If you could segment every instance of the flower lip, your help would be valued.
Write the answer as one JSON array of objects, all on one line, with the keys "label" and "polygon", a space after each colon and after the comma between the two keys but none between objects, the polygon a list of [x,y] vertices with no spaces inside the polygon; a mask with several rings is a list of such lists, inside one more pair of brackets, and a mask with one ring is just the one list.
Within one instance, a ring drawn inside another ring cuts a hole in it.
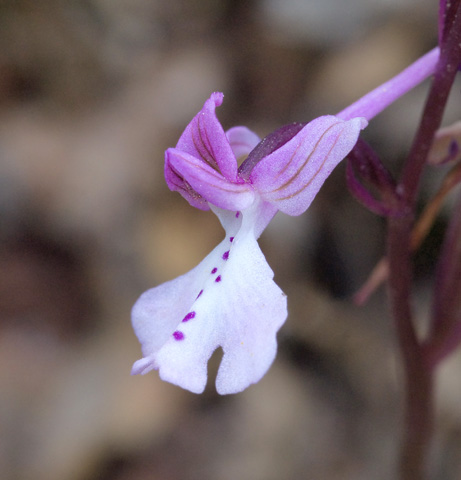
[{"label": "flower lip", "polygon": [[143,358],[134,363],[132,374],[144,374],[153,369],[159,370],[160,378],[196,393],[203,393],[207,380],[207,362],[216,348],[221,347],[224,353],[216,380],[217,391],[221,394],[237,393],[260,380],[267,371],[275,357],[277,347],[276,335],[287,316],[286,297],[273,280],[273,274],[257,244],[257,224],[261,217],[268,217],[264,210],[272,208],[263,202],[257,202],[239,216],[232,212],[212,207],[213,212],[217,214],[226,232],[225,238],[200,264],[188,273],[152,289],[142,295],[132,310],[133,327],[142,345]]}]

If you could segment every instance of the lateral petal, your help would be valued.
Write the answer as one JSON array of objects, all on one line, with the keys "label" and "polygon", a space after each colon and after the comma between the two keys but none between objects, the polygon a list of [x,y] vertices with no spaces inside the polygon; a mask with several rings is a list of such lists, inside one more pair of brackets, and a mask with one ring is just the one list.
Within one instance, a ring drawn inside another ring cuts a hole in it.
[{"label": "lateral petal", "polygon": [[166,182],[171,191],[178,191],[189,203],[193,207],[203,210],[209,210],[209,206],[207,200],[203,198],[200,194],[193,189],[189,182],[185,180],[181,173],[173,167],[169,161],[169,153],[167,149],[165,153],[164,175]]},{"label": "lateral petal", "polygon": [[365,128],[367,123],[365,119],[357,118],[348,121],[344,121],[334,116],[322,116],[310,122],[303,128],[290,140],[277,150],[262,159],[253,169],[250,175],[250,182],[261,196],[265,200],[274,204],[279,210],[290,215],[299,215],[307,209],[324,182],[336,166],[350,151],[356,143],[361,129]]},{"label": "lateral petal", "polygon": [[236,126],[226,131],[226,135],[228,139],[233,152],[236,158],[248,155],[256,146],[261,140],[258,135],[246,127],[242,126]]},{"label": "lateral petal", "polygon": [[[183,178],[191,188],[195,192],[203,199],[223,209],[235,211],[242,210],[248,207],[254,200],[255,194],[251,186],[247,183],[234,183],[229,181],[221,174],[204,162],[191,155],[180,150],[171,148],[166,151],[166,165],[179,176]],[[190,198],[188,198],[181,192],[190,203]]]},{"label": "lateral petal", "polygon": [[191,121],[181,136],[176,146],[177,149],[189,154],[199,159],[209,166],[218,171],[229,181],[235,181],[237,178],[237,162],[227,137],[215,113],[215,108],[221,105],[223,100],[223,94],[215,91],[205,103],[202,109]]}]

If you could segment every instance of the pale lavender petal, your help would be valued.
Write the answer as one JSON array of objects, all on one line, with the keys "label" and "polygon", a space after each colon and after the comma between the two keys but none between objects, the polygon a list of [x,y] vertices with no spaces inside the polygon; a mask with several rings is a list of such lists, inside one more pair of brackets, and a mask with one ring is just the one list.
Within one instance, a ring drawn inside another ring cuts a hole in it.
[{"label": "pale lavender petal", "polygon": [[242,126],[236,126],[226,131],[226,135],[228,139],[233,152],[236,158],[248,155],[256,146],[260,141],[260,139],[258,135],[246,127]]},{"label": "pale lavender petal", "polygon": [[183,178],[191,188],[192,191],[197,193],[200,197],[217,206],[224,209],[236,211],[245,209],[254,202],[255,195],[254,191],[249,183],[234,183],[229,181],[222,175],[207,164],[193,156],[177,149],[169,149],[166,152],[166,163],[172,171],[176,172],[177,176]]},{"label": "pale lavender petal", "polygon": [[[143,347],[144,358],[135,363],[136,373],[144,373],[152,368],[158,368],[161,378],[196,393],[203,392],[207,379],[207,362],[214,350],[221,346],[224,352],[216,383],[220,394],[236,393],[261,379],[271,365],[276,353],[276,333],[287,317],[286,296],[273,281],[273,274],[258,246],[254,234],[255,219],[260,208],[256,205],[244,213],[224,211],[213,208],[226,228],[226,237],[200,265],[187,274],[148,292],[139,301],[133,312],[133,324]],[[177,303],[181,304],[170,311],[165,306]],[[157,331],[160,325],[161,336]]]},{"label": "pale lavender petal", "polygon": [[356,143],[361,129],[365,127],[367,123],[364,119],[360,118],[345,121],[333,116],[322,116],[309,123],[294,137],[280,148],[261,160],[254,168],[250,176],[250,182],[265,201],[273,203],[279,210],[290,215],[299,215],[307,209],[324,182],[339,162],[346,157]]},{"label": "pale lavender petal", "polygon": [[205,103],[202,109],[193,119],[186,128],[179,140],[176,146],[177,149],[194,156],[216,170],[222,173],[225,178],[230,181],[235,181],[237,177],[237,162],[225,133],[220,123],[215,114],[215,108],[221,105],[223,100],[223,94],[215,91]]},{"label": "pale lavender petal", "polygon": [[179,192],[189,203],[192,206],[202,210],[209,210],[209,206],[207,200],[203,198],[200,194],[193,189],[189,182],[185,180],[181,173],[175,169],[170,163],[168,159],[168,149],[165,153],[164,175],[166,182],[170,190]]}]

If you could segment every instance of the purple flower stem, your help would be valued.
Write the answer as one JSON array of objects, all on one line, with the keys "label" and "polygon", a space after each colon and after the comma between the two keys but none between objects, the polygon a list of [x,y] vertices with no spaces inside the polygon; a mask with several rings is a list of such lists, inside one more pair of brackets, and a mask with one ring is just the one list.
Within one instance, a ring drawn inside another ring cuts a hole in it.
[{"label": "purple flower stem", "polygon": [[403,363],[405,392],[404,433],[400,454],[400,463],[399,467],[401,480],[421,480],[425,479],[426,460],[433,429],[433,370],[427,363],[415,331],[413,321],[413,313],[410,305],[412,272],[410,260],[409,240],[411,229],[411,215],[407,214],[403,217],[390,219],[388,228],[389,294],[392,313]]},{"label": "purple flower stem", "polygon": [[446,48],[442,49],[432,84],[426,103],[422,119],[403,171],[401,183],[402,192],[412,208],[415,202],[423,167],[426,163],[427,155],[432,143],[435,132],[440,126],[448,97],[461,60],[461,12],[457,17],[452,29],[453,33],[446,43]]},{"label": "purple flower stem", "polygon": [[439,39],[439,44],[442,44],[444,41],[446,36],[446,32],[449,31],[454,21],[460,4],[460,0],[441,0],[439,6],[439,23],[438,27]]},{"label": "purple flower stem", "polygon": [[438,34],[439,44],[441,44],[443,38],[446,16],[445,11],[446,13],[446,0],[440,0],[439,3],[438,24]]},{"label": "purple flower stem", "polygon": [[434,286],[434,295],[431,330],[426,345],[427,355],[433,368],[459,345],[461,341],[461,323],[459,318],[461,303],[460,293],[461,289],[461,193],[460,193],[447,230],[438,262]]},{"label": "purple flower stem", "polygon": [[411,306],[412,267],[411,262],[410,236],[414,218],[416,200],[422,172],[433,137],[440,125],[445,107],[458,67],[461,62],[461,13],[458,7],[449,30],[444,32],[444,41],[420,124],[398,185],[397,190],[405,201],[405,206],[400,217],[389,217],[388,222],[388,233],[387,242],[389,266],[389,296],[404,367],[405,385],[405,431],[401,450],[400,465],[400,480],[424,480],[426,473],[427,461],[433,429],[433,384],[434,370],[428,357],[424,344],[418,338],[415,331]]},{"label": "purple flower stem", "polygon": [[391,79],[370,92],[337,114],[336,116],[345,120],[349,120],[355,117],[365,117],[368,121],[385,109],[395,101],[434,73],[435,67],[439,57],[439,48],[436,47]]}]

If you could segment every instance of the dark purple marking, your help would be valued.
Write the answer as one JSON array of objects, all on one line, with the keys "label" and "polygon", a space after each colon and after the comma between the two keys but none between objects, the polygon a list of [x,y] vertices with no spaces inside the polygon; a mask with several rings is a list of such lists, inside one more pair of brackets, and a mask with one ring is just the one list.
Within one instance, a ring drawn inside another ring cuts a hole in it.
[{"label": "dark purple marking", "polygon": [[174,339],[178,341],[180,341],[184,339],[184,335],[183,332],[179,331],[175,331],[173,334]]},{"label": "dark purple marking", "polygon": [[189,312],[183,319],[182,322],[186,322],[190,320],[191,319],[195,318],[196,314],[196,312],[195,311],[191,311],[193,312]]},{"label": "dark purple marking", "polygon": [[221,282],[221,275],[218,275],[215,280],[216,283]]},{"label": "dark purple marking", "polygon": [[215,274],[217,272],[217,268],[216,267],[212,269],[211,274]]},{"label": "dark purple marking", "polygon": [[222,255],[223,260],[228,260],[229,256],[229,253],[231,252],[227,251]]},{"label": "dark purple marking", "polygon": [[234,239],[234,237],[230,237],[230,242],[232,243]]},{"label": "dark purple marking", "polygon": [[197,299],[202,295],[203,291],[203,288],[199,293],[196,298]]},{"label": "dark purple marking", "polygon": [[236,211],[235,218],[239,218],[240,214],[239,210],[237,213]]},{"label": "dark purple marking", "polygon": [[263,158],[267,156],[281,147],[294,137],[306,124],[300,123],[292,123],[294,124],[286,125],[281,127],[264,138],[252,151],[238,169],[239,177],[248,182],[251,173],[256,164]]}]

